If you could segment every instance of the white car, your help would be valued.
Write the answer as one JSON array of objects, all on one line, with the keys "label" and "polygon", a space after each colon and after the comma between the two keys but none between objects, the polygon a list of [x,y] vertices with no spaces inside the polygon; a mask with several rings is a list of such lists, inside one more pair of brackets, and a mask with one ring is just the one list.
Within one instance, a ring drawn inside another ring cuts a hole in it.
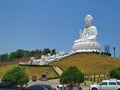
[{"label": "white car", "polygon": [[57,85],[57,90],[63,90],[67,90],[64,86],[64,89],[63,89],[63,85]]},{"label": "white car", "polygon": [[98,84],[94,84],[90,85],[89,90],[120,90],[120,80],[118,80],[112,79],[114,80],[110,79],[112,80],[104,80],[102,81]]}]

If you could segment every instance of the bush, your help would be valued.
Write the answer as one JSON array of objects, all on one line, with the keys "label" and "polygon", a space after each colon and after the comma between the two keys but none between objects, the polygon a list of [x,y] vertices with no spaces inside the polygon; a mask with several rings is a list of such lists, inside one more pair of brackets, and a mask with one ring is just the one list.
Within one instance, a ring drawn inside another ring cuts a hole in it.
[{"label": "bush", "polygon": [[115,68],[110,71],[110,78],[113,78],[120,79],[120,67],[116,68]]},{"label": "bush", "polygon": [[7,71],[4,75],[2,79],[3,82],[9,82],[14,86],[21,85],[22,87],[25,83],[26,85],[28,81],[28,78],[26,74],[25,69],[18,66],[15,67]]},{"label": "bush", "polygon": [[74,66],[69,67],[66,71],[63,72],[60,78],[60,83],[63,84],[69,84],[73,82],[80,83],[84,82],[84,74]]}]

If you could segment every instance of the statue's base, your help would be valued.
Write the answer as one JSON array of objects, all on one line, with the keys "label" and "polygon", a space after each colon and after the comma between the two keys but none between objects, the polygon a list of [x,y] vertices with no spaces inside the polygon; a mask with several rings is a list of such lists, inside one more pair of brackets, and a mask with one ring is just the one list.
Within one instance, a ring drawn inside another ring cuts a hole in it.
[{"label": "statue's base", "polygon": [[100,44],[96,42],[78,42],[80,43],[75,43],[73,46],[72,50],[74,53],[81,52],[100,52]]}]

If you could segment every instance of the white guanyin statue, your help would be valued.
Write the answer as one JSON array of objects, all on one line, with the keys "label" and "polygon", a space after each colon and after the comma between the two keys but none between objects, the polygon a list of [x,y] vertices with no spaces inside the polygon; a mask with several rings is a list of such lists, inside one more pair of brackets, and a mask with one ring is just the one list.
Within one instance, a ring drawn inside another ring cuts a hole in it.
[{"label": "white guanyin statue", "polygon": [[74,49],[71,51],[76,52],[90,52],[95,51],[100,52],[100,44],[96,42],[97,36],[98,36],[97,29],[94,25],[93,27],[92,21],[93,23],[93,19],[91,15],[86,15],[85,22],[86,22],[86,26],[84,30],[82,30],[84,31],[80,30],[80,39],[74,41],[74,44],[72,49]]}]

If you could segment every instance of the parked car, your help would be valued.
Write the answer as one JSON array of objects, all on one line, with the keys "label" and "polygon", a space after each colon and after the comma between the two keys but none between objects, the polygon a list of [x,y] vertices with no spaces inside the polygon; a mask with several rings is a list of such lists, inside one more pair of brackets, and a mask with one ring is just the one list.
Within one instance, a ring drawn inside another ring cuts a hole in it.
[{"label": "parked car", "polygon": [[[57,85],[57,90],[67,90],[66,87],[63,87],[63,85]],[[64,89],[63,89],[64,88]]]},{"label": "parked car", "polygon": [[36,85],[32,85],[26,88],[28,89],[25,90],[54,90],[51,85],[43,84],[34,84]]},{"label": "parked car", "polygon": [[120,80],[112,79],[108,80],[104,80],[102,81],[98,84],[94,84],[90,85],[89,90],[120,90]]},{"label": "parked car", "polygon": [[13,86],[10,84],[12,83],[7,82],[0,82],[0,88],[5,88]]},{"label": "parked car", "polygon": [[[70,90],[70,87],[68,86],[64,86],[63,88],[63,85],[57,85],[57,90]],[[80,85],[78,89],[78,84],[77,86],[73,86],[72,90],[82,90],[81,86],[80,88]]]},{"label": "parked car", "polygon": [[0,82],[0,90],[25,90],[25,87],[17,87],[13,86],[10,82]]}]

